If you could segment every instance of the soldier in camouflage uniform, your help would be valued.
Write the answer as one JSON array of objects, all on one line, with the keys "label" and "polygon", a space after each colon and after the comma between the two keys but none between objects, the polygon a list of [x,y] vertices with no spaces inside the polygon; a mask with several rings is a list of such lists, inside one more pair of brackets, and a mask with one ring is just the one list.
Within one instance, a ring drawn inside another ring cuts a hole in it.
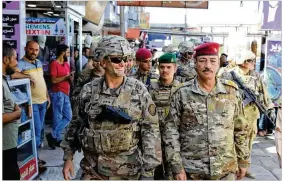
[{"label": "soldier in camouflage uniform", "polygon": [[[275,120],[275,110],[273,109],[274,105],[268,95],[266,87],[263,81],[258,73],[254,69],[254,65],[256,56],[253,52],[249,51],[245,51],[238,53],[235,59],[237,66],[223,73],[220,78],[223,78],[233,80],[233,78],[230,71],[234,71],[240,81],[255,94],[259,102],[263,104],[267,109],[272,109],[269,113],[273,120]],[[244,111],[245,117],[247,121],[248,127],[248,133],[249,151],[251,154],[253,142],[256,136],[257,132],[257,121],[260,117],[260,113],[258,108],[254,102],[250,102],[250,103],[244,106]],[[246,177],[255,179],[255,175],[247,171]],[[245,99],[247,98],[242,98]]]},{"label": "soldier in camouflage uniform", "polygon": [[184,41],[179,44],[178,48],[181,55],[181,57],[178,61],[177,64],[178,66],[176,74],[175,79],[181,82],[182,83],[188,81],[196,76],[196,72],[194,66],[194,62],[192,58],[194,51],[194,47],[195,47],[193,43],[188,41]]},{"label": "soldier in camouflage uniform", "polygon": [[157,112],[154,104],[149,93],[143,84],[137,80],[125,76],[125,65],[130,53],[130,47],[128,42],[125,38],[118,36],[105,36],[99,42],[94,56],[97,60],[102,61],[102,66],[105,70],[105,77],[98,78],[84,85],[80,94],[80,99],[77,116],[73,118],[61,146],[64,151],[64,158],[65,162],[63,170],[64,179],[69,179],[68,174],[73,171],[73,165],[72,161],[74,153],[79,149],[82,148],[84,156],[80,164],[83,171],[81,179],[86,180],[136,180],[140,178],[141,180],[153,179],[154,170],[161,162],[158,152],[161,152],[161,146],[156,144],[160,142],[160,136]]},{"label": "soldier in camouflage uniform", "polygon": [[78,100],[79,101],[77,97],[79,94],[82,88],[86,83],[90,82],[94,79],[100,77],[101,77],[104,75],[105,71],[100,65],[100,62],[98,61],[93,61],[93,69],[86,69],[82,70],[82,71],[79,76],[76,82],[75,87],[73,90],[73,92],[71,94],[71,104],[73,109],[72,109],[74,112],[75,105],[78,104]]},{"label": "soldier in camouflage uniform", "polygon": [[159,75],[154,72],[155,71],[151,69],[152,65],[152,56],[151,52],[147,49],[143,48],[140,48],[136,53],[136,61],[138,65],[138,69],[136,73],[130,76],[142,82],[148,88],[150,84],[150,80],[153,79],[158,79],[159,77]]},{"label": "soldier in camouflage uniform", "polygon": [[131,54],[128,60],[128,62],[126,68],[126,76],[129,76],[135,74],[137,67],[136,69],[136,65],[134,65],[135,61],[135,52],[136,51],[132,50]]},{"label": "soldier in camouflage uniform", "polygon": [[[180,82],[176,80],[174,80],[174,72],[175,74],[177,68],[176,63],[176,56],[171,53],[167,53],[158,58],[159,65],[158,68],[159,69],[160,77],[159,79],[151,79],[151,84],[149,88],[149,91],[156,106],[159,119],[160,129],[162,132],[164,124],[164,120],[166,117],[169,111],[170,102],[169,102],[171,94],[180,86],[181,86]],[[172,180],[171,172],[169,172],[166,162],[165,164],[159,166],[155,171],[154,179],[157,180],[168,179]],[[164,144],[162,144],[162,151],[164,151]],[[165,155],[163,155],[163,158],[165,162]]]},{"label": "soldier in camouflage uniform", "polygon": [[175,180],[235,180],[237,172],[237,179],[241,179],[245,174],[248,162],[249,154],[248,152],[246,122],[243,117],[243,109],[237,86],[233,81],[220,79],[215,77],[217,71],[219,67],[218,52],[219,44],[215,43],[205,43],[196,48],[195,59],[195,65],[198,76],[180,86],[172,96],[169,114],[165,120],[164,130],[162,133],[164,142],[166,146],[165,152],[167,161],[170,165]]}]

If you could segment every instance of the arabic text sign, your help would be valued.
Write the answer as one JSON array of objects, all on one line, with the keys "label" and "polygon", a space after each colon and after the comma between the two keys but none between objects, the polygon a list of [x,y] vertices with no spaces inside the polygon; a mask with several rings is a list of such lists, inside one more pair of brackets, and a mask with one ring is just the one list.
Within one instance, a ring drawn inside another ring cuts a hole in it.
[{"label": "arabic text sign", "polygon": [[65,23],[63,19],[57,18],[26,18],[26,34],[29,35],[35,36],[39,35],[52,36],[65,36],[66,32],[65,27]]},{"label": "arabic text sign", "polygon": [[37,173],[36,164],[36,159],[34,158],[31,160],[23,166],[20,169],[21,180],[29,180],[33,175]]},{"label": "arabic text sign", "polygon": [[275,40],[267,40],[267,57],[266,55],[267,61],[267,66],[271,66],[277,69],[281,74],[282,60],[282,46],[281,41]]},{"label": "arabic text sign", "polygon": [[7,25],[12,26],[16,25],[14,24],[19,24],[19,15],[4,14],[3,13],[2,23],[7,23]]},{"label": "arabic text sign", "polygon": [[[2,38],[4,43],[6,43],[14,48],[18,54],[20,51],[20,27],[19,22],[20,24],[19,15],[14,12],[11,13],[9,10],[3,10],[2,25],[3,26],[2,31]],[[19,57],[18,58],[19,60]]]}]

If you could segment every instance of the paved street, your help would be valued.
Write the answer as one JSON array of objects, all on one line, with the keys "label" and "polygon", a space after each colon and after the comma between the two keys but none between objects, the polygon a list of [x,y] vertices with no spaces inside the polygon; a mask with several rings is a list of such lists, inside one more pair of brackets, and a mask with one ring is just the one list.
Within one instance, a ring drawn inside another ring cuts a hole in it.
[{"label": "paved street", "polygon": [[[249,170],[257,175],[255,180],[262,181],[268,181],[281,180],[282,175],[277,156],[275,143],[274,136],[269,136],[265,137],[257,137],[254,143],[252,157],[252,164]],[[48,168],[46,172],[38,177],[38,179],[45,180],[63,180],[62,172],[63,162],[62,158],[63,156],[63,152],[61,148],[56,148],[56,150],[49,150],[49,149],[45,140],[45,145],[43,149],[40,150],[40,158],[46,161],[47,163],[46,165]],[[74,179],[79,180],[80,178],[81,172],[79,164],[82,157],[82,153],[77,153],[74,157],[74,163],[76,174]],[[245,181],[253,180],[255,179],[244,178]],[[48,132],[52,129],[48,127],[45,132]]]}]

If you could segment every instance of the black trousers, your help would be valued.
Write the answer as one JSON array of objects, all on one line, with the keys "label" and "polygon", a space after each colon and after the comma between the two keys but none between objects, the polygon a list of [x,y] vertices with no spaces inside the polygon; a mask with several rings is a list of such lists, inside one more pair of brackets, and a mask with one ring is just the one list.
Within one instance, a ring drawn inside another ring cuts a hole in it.
[{"label": "black trousers", "polygon": [[20,180],[20,173],[19,168],[17,162],[17,148],[11,148],[13,149],[3,150],[3,180]]}]

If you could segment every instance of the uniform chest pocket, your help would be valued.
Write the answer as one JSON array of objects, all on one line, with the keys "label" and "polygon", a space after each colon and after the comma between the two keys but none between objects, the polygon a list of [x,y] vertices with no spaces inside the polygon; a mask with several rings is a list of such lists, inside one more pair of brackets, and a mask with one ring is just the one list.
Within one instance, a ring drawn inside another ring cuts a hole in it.
[{"label": "uniform chest pocket", "polygon": [[233,121],[235,109],[236,105],[234,101],[228,100],[224,100],[223,102],[217,103],[216,107],[218,112],[217,111],[217,115],[214,117],[216,118],[220,117],[221,118],[216,120],[216,124],[223,125],[225,127],[232,127],[233,125]]},{"label": "uniform chest pocket", "polygon": [[185,105],[181,116],[181,126],[187,130],[189,130],[198,127],[204,123],[203,118],[202,116],[201,118],[201,113],[197,112],[199,111],[195,109],[195,110],[188,104],[189,105]]}]

